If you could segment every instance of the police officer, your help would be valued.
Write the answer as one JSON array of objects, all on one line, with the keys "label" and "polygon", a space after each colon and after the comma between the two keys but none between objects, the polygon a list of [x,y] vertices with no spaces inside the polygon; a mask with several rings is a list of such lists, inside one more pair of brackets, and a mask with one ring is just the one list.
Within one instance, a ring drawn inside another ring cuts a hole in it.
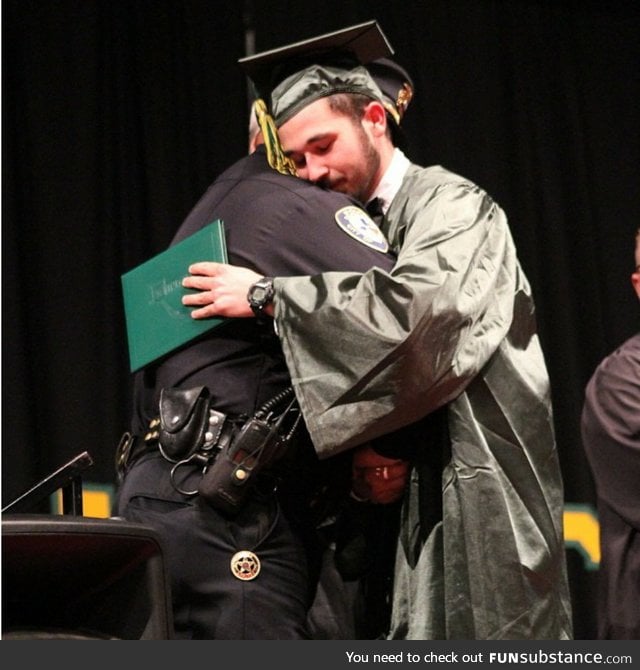
[{"label": "police officer", "polygon": [[365,270],[374,265],[389,270],[395,262],[382,235],[371,219],[345,195],[320,189],[288,173],[292,171],[272,140],[268,117],[260,116],[269,141],[233,165],[216,179],[176,232],[173,245],[217,218],[224,222],[229,262],[256,271],[266,278],[253,292],[254,319],[231,319],[204,336],[137,373],[134,379],[134,403],[131,432],[135,436],[121,456],[122,474],[114,514],[155,527],[163,539],[171,586],[176,637],[187,639],[307,639],[306,616],[314,591],[321,553],[315,528],[333,511],[332,503],[348,493],[350,482],[350,460],[342,456],[319,461],[300,422],[288,452],[262,475],[238,509],[229,514],[198,494],[204,477],[202,461],[177,462],[159,448],[157,429],[162,393],[172,389],[188,391],[205,387],[210,408],[237,432],[243,421],[288,388],[291,380],[272,320],[261,312],[273,293],[268,277],[345,270]]}]

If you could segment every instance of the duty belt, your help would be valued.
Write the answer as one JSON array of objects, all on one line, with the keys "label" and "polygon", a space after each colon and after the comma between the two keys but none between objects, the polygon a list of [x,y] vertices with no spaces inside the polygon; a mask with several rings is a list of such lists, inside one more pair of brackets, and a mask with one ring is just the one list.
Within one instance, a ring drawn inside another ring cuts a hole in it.
[{"label": "duty belt", "polygon": [[[212,408],[209,391],[205,386],[188,389],[163,388],[160,395],[159,416],[150,422],[149,429],[141,440],[127,433],[122,438],[116,454],[116,468],[120,482],[135,459],[157,448],[163,457],[172,464],[171,483],[179,493],[189,496],[199,494],[214,507],[228,514],[234,514],[240,509],[247,494],[274,463],[281,459],[295,441],[301,417],[292,387],[288,387],[263,404],[253,416],[231,417]],[[178,468],[189,465],[202,467],[202,477],[196,490],[186,491],[177,484],[176,475]]]}]

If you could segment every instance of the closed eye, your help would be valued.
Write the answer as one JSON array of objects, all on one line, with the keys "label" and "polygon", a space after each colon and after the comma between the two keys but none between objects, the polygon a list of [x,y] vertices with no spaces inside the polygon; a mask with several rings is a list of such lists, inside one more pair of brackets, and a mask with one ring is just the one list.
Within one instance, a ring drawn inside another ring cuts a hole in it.
[{"label": "closed eye", "polygon": [[331,141],[327,141],[321,142],[314,144],[312,151],[317,154],[321,155],[325,154],[332,148],[333,142]]}]

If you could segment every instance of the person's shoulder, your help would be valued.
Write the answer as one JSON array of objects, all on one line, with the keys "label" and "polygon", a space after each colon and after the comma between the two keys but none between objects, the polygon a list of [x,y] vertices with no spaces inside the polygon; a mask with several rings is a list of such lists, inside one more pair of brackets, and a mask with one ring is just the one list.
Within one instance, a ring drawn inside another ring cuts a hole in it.
[{"label": "person's shoulder", "polygon": [[[629,364],[637,366],[640,366],[640,332],[629,338],[625,341],[605,358],[600,365],[614,366],[619,367],[623,370],[629,370]],[[639,382],[640,385],[640,377]]]},{"label": "person's shoulder", "polygon": [[476,187],[477,185],[471,180],[441,165],[421,166],[411,162],[405,176],[405,181],[410,181],[416,184],[429,185],[433,187],[440,187],[449,185],[456,186],[467,186]]},{"label": "person's shoulder", "polygon": [[278,190],[282,196],[286,192],[292,199],[296,199],[303,203],[308,203],[310,207],[318,203],[325,206],[338,208],[350,205],[360,205],[356,200],[343,193],[324,188],[296,176],[280,173],[268,167],[257,178],[274,190]]},{"label": "person's shoulder", "polygon": [[475,211],[478,207],[483,210],[490,208],[499,209],[498,205],[487,191],[472,180],[441,165],[434,165],[426,167],[411,163],[405,174],[399,193],[400,198],[414,203],[415,207],[419,210],[431,202],[448,203],[460,205],[465,204]]},{"label": "person's shoulder", "polygon": [[634,381],[635,385],[640,387],[640,333],[638,333],[623,342],[600,361],[595,370],[590,380],[589,385],[599,385],[611,383],[611,379],[617,379],[626,378]]},{"label": "person's shoulder", "polygon": [[254,199],[258,200],[265,197],[274,198],[290,193],[294,194],[303,188],[300,184],[301,180],[294,176],[281,173],[270,167],[264,154],[257,151],[242,157],[218,175],[208,189],[210,194],[229,193],[233,192],[236,198],[245,197],[249,200]]},{"label": "person's shoulder", "polygon": [[287,196],[289,201],[297,201],[302,204],[306,203],[307,208],[318,206],[337,209],[350,205],[360,205],[357,201],[342,193],[326,189],[293,175],[282,173],[271,167],[264,152],[259,149],[241,158],[219,175],[211,186],[213,191],[225,183],[234,182],[235,189],[243,189],[251,192],[252,197],[257,198],[263,197],[273,199]]},{"label": "person's shoulder", "polygon": [[640,331],[634,335],[624,342],[622,346],[626,348],[629,351],[633,351],[636,356],[640,353]]},{"label": "person's shoulder", "polygon": [[242,156],[229,166],[216,178],[216,182],[233,178],[238,179],[256,173],[260,173],[264,170],[269,168],[265,155],[258,152],[253,153]]},{"label": "person's shoulder", "polygon": [[637,444],[637,439],[640,429],[640,333],[628,339],[600,361],[585,387],[584,401],[581,419],[581,429],[586,448],[590,450],[591,436],[602,430],[612,435],[615,433],[617,440],[629,438],[631,443]]}]

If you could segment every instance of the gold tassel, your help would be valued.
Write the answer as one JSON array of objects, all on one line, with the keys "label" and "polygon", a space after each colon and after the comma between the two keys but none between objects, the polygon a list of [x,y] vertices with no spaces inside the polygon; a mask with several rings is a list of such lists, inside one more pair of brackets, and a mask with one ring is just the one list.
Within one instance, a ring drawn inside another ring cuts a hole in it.
[{"label": "gold tassel", "polygon": [[257,120],[261,130],[266,150],[268,162],[271,167],[281,173],[297,176],[297,171],[292,160],[284,154],[273,118],[268,112],[265,102],[261,99],[256,99],[253,104]]}]

